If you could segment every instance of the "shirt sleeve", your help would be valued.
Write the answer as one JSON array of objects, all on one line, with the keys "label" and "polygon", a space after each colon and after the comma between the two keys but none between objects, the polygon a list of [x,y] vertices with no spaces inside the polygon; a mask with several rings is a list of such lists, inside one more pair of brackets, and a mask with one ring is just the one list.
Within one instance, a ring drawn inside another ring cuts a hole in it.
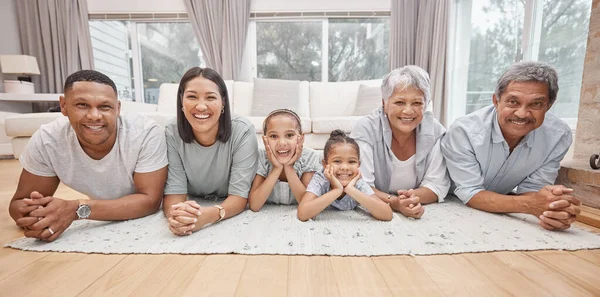
[{"label": "shirt sleeve", "polygon": [[239,139],[234,143],[233,154],[228,192],[229,195],[234,195],[247,198],[251,187],[252,182],[257,172],[258,154],[258,145],[254,128],[245,127]]},{"label": "shirt sleeve", "polygon": [[361,178],[357,183],[357,189],[363,193],[364,193],[370,196],[371,195],[372,195],[375,193],[371,187]]},{"label": "shirt sleeve", "polygon": [[256,174],[262,176],[266,178],[268,175],[269,171],[267,167],[267,164],[268,160],[266,156],[266,152],[264,148],[259,148],[258,151],[258,159],[257,170]]},{"label": "shirt sleeve", "polygon": [[163,128],[157,124],[150,129],[143,142],[136,166],[135,172],[141,173],[152,172],[160,169],[168,165],[167,149],[165,133]]},{"label": "shirt sleeve", "polygon": [[325,193],[324,189],[328,183],[328,182],[324,176],[321,172],[316,172],[313,176],[306,189],[307,192],[311,192],[317,196],[321,196]]},{"label": "shirt sleeve", "polygon": [[447,171],[446,163],[443,157],[440,146],[441,146],[441,139],[439,139],[434,146],[429,155],[429,162],[428,162],[424,178],[419,186],[428,188],[438,196],[438,202],[443,202],[447,194],[450,187],[450,180]]},{"label": "shirt sleeve", "polygon": [[354,127],[350,136],[356,141],[359,146],[360,152],[360,170],[362,175],[362,179],[369,185],[373,187],[375,186],[374,163],[374,151],[372,142],[369,138],[369,133],[371,133],[363,123],[359,122]]},{"label": "shirt sleeve", "polygon": [[310,149],[310,150],[305,156],[305,158],[302,163],[303,165],[300,171],[300,176],[305,173],[308,172],[316,172],[321,170],[322,166],[321,162],[322,158],[315,150]]},{"label": "shirt sleeve", "polygon": [[165,195],[176,194],[188,194],[187,183],[187,177],[181,156],[177,146],[182,141],[177,132],[174,132],[170,129],[166,128],[165,131],[168,162],[169,163],[168,170],[168,175],[164,192]]},{"label": "shirt sleeve", "polygon": [[450,177],[455,184],[456,188],[454,194],[466,204],[475,195],[479,192],[485,190],[483,186],[484,179],[471,142],[464,127],[462,127],[456,122],[441,139],[441,150],[446,162],[447,167]]},{"label": "shirt sleeve", "polygon": [[568,151],[572,143],[572,136],[571,131],[568,131],[560,140],[555,146],[543,165],[527,177],[517,186],[517,194],[521,194],[529,192],[537,192],[545,186],[554,184],[560,168],[560,163]]},{"label": "shirt sleeve", "polygon": [[39,128],[29,140],[24,150],[19,159],[20,163],[24,170],[32,174],[39,176],[50,177],[57,176],[57,175],[50,161],[47,153],[43,144],[42,135],[43,131]]}]

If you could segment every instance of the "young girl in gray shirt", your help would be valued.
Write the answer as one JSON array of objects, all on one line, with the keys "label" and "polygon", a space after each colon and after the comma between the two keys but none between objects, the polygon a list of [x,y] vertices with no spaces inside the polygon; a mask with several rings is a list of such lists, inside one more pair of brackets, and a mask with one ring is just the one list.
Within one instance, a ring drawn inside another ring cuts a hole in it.
[{"label": "young girl in gray shirt", "polygon": [[303,148],[304,137],[299,116],[293,111],[286,109],[278,109],[271,112],[265,119],[263,123],[263,140],[265,149],[259,151],[258,169],[251,188],[248,200],[250,209],[258,212],[266,202],[278,204],[292,204],[299,203],[313,174],[321,169],[319,153],[309,148]]}]

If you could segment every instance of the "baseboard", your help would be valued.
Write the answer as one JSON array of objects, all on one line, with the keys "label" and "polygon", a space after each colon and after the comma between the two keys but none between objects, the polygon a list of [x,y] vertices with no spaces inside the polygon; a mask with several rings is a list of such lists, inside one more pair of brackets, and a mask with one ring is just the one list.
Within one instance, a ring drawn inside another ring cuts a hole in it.
[{"label": "baseboard", "polygon": [[600,209],[594,208],[587,206],[582,205],[581,208],[581,214],[577,216],[577,221],[594,227],[596,228],[600,228]]}]

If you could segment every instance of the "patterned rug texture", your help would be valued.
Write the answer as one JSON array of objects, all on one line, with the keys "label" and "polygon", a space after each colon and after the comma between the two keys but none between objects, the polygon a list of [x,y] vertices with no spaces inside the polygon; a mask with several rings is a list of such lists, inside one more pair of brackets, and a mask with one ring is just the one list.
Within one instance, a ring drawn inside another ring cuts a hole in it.
[{"label": "patterned rug texture", "polygon": [[[406,218],[396,212],[391,222],[377,221],[364,211],[343,211],[327,210],[308,222],[300,222],[296,216],[296,206],[267,205],[258,213],[247,210],[235,217],[207,227],[189,236],[181,237],[172,234],[167,227],[167,220],[161,212],[139,219],[121,222],[76,221],[56,242],[46,243],[32,238],[22,238],[9,242],[5,246],[24,250],[116,254],[222,254],[226,253],[249,254],[314,255],[361,256],[450,254],[476,252],[555,249],[570,250],[600,248],[600,236],[575,226],[568,230],[559,232],[543,230],[538,224],[536,217],[525,215],[499,215],[471,209],[455,199],[449,199],[444,203],[427,205],[424,216],[418,220]],[[200,204],[208,206],[215,202],[200,200]]]}]

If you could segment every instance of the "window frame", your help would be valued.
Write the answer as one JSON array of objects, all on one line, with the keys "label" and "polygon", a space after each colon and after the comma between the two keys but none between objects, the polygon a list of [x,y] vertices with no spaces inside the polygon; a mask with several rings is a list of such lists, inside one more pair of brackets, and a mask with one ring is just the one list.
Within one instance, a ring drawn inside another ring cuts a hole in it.
[{"label": "window frame", "polygon": [[[444,124],[447,126],[454,122],[459,117],[466,115],[466,100],[469,93],[467,88],[470,52],[472,0],[455,0],[454,9],[450,17],[449,34],[449,41],[447,53],[448,61],[448,66],[446,72],[448,79],[448,83],[446,87],[446,93],[449,94],[446,104],[447,116]],[[521,52],[517,53],[514,63],[525,60],[538,61],[539,48],[541,37],[543,33],[541,32],[543,13],[543,0],[526,0],[524,7],[523,34],[521,40]],[[562,118],[569,126],[574,134],[577,126],[577,117],[571,117],[567,118]]]},{"label": "window frame", "polygon": [[249,66],[245,67],[242,64],[242,80],[250,81],[254,78],[258,78],[257,61],[257,39],[256,22],[322,22],[321,54],[321,78],[320,82],[329,82],[329,19],[387,19],[389,22],[390,16],[388,15],[374,15],[369,17],[361,16],[327,17],[285,17],[251,18],[249,27],[247,40],[245,49],[245,53],[249,53]]},{"label": "window frame", "polygon": [[[191,23],[188,18],[179,18],[142,19],[136,19],[128,18],[122,19],[114,18],[90,18],[88,22],[105,21],[118,21],[125,22],[126,25],[129,42],[131,46],[130,51],[132,69],[131,70],[133,90],[135,94],[134,102],[145,103],[144,96],[144,82],[142,66],[141,47],[138,32],[137,25],[144,23],[148,24],[159,23]],[[201,63],[205,61],[201,61]]]}]

